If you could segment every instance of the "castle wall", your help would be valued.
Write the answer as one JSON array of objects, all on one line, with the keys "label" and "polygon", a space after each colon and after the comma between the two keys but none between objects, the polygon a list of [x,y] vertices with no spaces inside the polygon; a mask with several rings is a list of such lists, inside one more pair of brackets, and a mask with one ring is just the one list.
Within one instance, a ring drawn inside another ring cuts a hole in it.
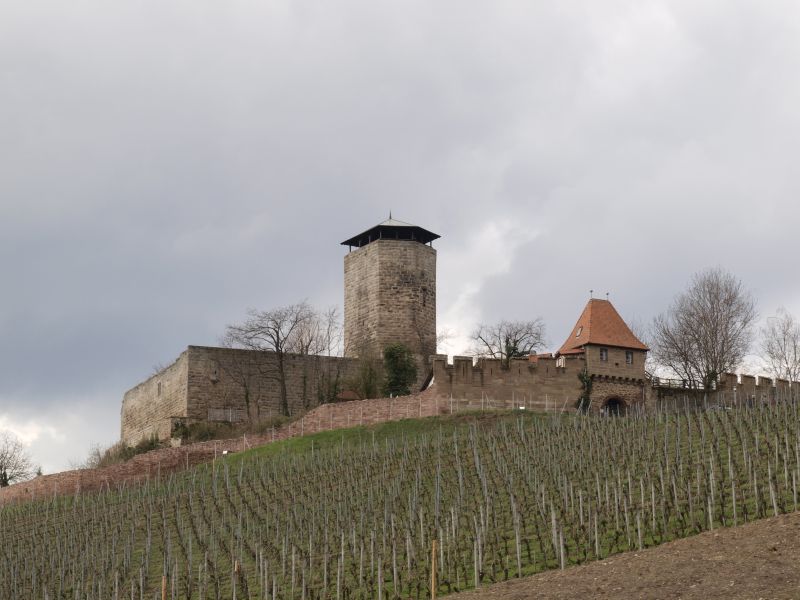
[{"label": "castle wall", "polygon": [[765,403],[788,402],[800,400],[800,383],[781,379],[773,380],[768,377],[726,373],[719,377],[715,390],[702,390],[679,387],[671,387],[666,383],[654,386],[650,392],[654,399],[654,407],[661,409],[672,409],[683,410],[687,408],[702,408],[712,406],[752,406]]},{"label": "castle wall", "polygon": [[[403,343],[419,356],[426,358],[436,352],[436,251],[431,247],[414,241],[385,239],[373,242],[349,253],[344,260],[345,322],[344,326],[345,350],[347,356],[369,353],[379,357],[389,343]],[[421,361],[420,365],[427,372],[427,363]]]},{"label": "castle wall", "polygon": [[767,377],[755,377],[748,375],[739,375],[728,373],[721,377],[715,393],[715,403],[729,406],[747,404],[755,404],[794,401],[800,400],[800,382],[793,382],[783,379],[773,380]]},{"label": "castle wall", "polygon": [[533,361],[526,359],[513,359],[508,369],[503,368],[499,360],[481,359],[473,366],[473,358],[468,356],[455,356],[452,365],[447,363],[447,356],[437,355],[432,358],[434,378],[437,390],[441,395],[450,396],[455,399],[486,400],[490,406],[493,401],[504,404],[511,402],[531,410],[573,410],[582,390],[578,374],[583,370],[584,362],[581,358],[572,358],[564,361],[563,366],[558,366],[557,359],[543,358]]},{"label": "castle wall", "polygon": [[[121,439],[130,445],[153,435],[165,440],[171,436],[173,425],[178,422],[190,423],[206,421],[246,422],[281,414],[280,384],[277,378],[277,357],[276,353],[224,348],[189,346],[173,364],[127,392],[123,398]],[[347,380],[355,375],[357,368],[355,359],[287,354],[284,358],[288,406],[291,414],[309,409],[335,397],[337,383],[340,390]]]},{"label": "castle wall", "polygon": [[[468,356],[455,356],[452,365],[448,364],[445,356],[437,355],[432,358],[435,384],[439,394],[459,400],[485,400],[485,406],[514,404],[538,411],[573,411],[584,390],[579,377],[586,365],[583,355],[579,355],[560,359],[544,356],[512,360],[509,369],[502,368],[500,360],[480,359],[473,365],[473,358]],[[635,373],[628,373],[627,377],[593,375],[590,410],[599,411],[610,398],[619,398],[627,407],[649,405],[643,369],[641,378],[634,378]]]},{"label": "castle wall", "polygon": [[701,390],[687,388],[667,387],[653,387],[649,385],[647,387],[648,407],[652,407],[660,411],[680,411],[703,407],[710,402],[715,402],[714,397],[710,396]]},{"label": "castle wall", "polygon": [[[281,414],[281,392],[278,377],[278,357],[275,353],[225,348],[190,346],[189,350],[187,422],[223,420],[237,422],[261,419]],[[357,366],[354,359],[337,357],[285,354],[283,358],[289,411],[293,414],[332,400],[337,386],[341,390],[347,380],[355,375]]]},{"label": "castle wall", "polygon": [[143,439],[156,436],[162,439],[170,436],[172,420],[186,416],[187,409],[187,399],[189,356],[188,350],[182,353],[175,362],[125,393],[121,410],[121,440],[133,445]]}]

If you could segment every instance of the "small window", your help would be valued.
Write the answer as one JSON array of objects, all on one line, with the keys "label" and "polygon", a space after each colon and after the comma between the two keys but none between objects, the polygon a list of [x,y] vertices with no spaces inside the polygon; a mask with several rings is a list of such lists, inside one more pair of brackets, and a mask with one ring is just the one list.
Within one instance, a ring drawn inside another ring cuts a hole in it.
[{"label": "small window", "polygon": [[626,364],[631,365],[633,364],[633,352],[631,351],[626,351]]},{"label": "small window", "polygon": [[583,327],[581,326],[579,326],[576,331],[575,337],[577,338],[581,335]]},{"label": "small window", "polygon": [[606,348],[600,348],[600,360],[603,361],[607,361],[608,359],[608,349]]},{"label": "small window", "polygon": [[162,394],[162,383],[160,380],[157,384],[157,396],[161,396]]}]

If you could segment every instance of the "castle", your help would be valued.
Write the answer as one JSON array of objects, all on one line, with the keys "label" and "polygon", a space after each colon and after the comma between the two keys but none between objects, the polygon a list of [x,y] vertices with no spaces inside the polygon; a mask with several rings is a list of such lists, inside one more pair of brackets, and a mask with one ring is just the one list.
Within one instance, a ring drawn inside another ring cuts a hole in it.
[{"label": "castle", "polygon": [[[380,356],[387,345],[400,342],[412,350],[418,363],[417,391],[429,385],[437,395],[454,399],[548,411],[573,411],[581,401],[588,410],[615,413],[638,407],[664,407],[708,403],[711,395],[714,402],[773,401],[800,397],[800,383],[725,374],[713,390],[688,389],[679,382],[648,380],[645,373],[646,346],[631,331],[609,300],[590,299],[565,342],[555,354],[543,354],[510,360],[507,365],[498,360],[455,355],[452,364],[436,351],[436,252],[432,242],[441,237],[421,227],[393,219],[389,219],[341,243],[349,248],[344,258],[344,357],[288,354],[282,357],[290,413],[301,412],[328,400],[331,385],[340,389],[357,374],[362,361]],[[121,440],[131,445],[146,437],[170,438],[178,425],[208,421],[243,422],[279,414],[280,392],[276,379],[266,374],[275,371],[276,353],[217,347],[188,346],[173,363],[125,393],[121,410]]]},{"label": "castle", "polygon": [[[342,385],[357,374],[361,359],[380,357],[388,343],[402,343],[412,350],[418,363],[418,390],[430,376],[430,356],[436,352],[436,251],[431,244],[440,236],[423,228],[393,219],[389,219],[343,242],[349,250],[344,259],[344,357],[286,354],[284,368],[290,413],[295,413],[317,405],[324,399],[323,388],[335,381]],[[189,346],[173,363],[125,393],[121,411],[121,439],[128,444],[150,436],[169,438],[177,425],[206,421],[242,422],[279,413],[280,391],[275,378],[267,375],[274,372],[277,357],[274,353],[215,347]]]}]

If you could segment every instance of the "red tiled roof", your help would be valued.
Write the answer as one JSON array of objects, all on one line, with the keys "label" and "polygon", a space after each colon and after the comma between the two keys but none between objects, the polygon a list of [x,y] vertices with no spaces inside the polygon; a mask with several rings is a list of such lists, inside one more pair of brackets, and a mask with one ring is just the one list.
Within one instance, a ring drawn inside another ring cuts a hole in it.
[{"label": "red tiled roof", "polygon": [[609,300],[590,299],[570,335],[556,354],[562,355],[583,353],[583,346],[588,344],[609,346],[646,351],[650,350],[637,338],[626,324]]}]

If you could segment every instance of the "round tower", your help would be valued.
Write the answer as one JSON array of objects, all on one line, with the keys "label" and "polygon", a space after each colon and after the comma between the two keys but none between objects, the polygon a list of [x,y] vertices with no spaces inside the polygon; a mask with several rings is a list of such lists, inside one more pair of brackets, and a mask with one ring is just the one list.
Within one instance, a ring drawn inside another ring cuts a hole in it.
[{"label": "round tower", "polygon": [[426,362],[430,355],[436,353],[436,252],[431,243],[440,236],[415,225],[393,219],[389,219],[343,242],[350,250],[344,259],[344,342],[346,356],[381,356],[386,345],[397,343],[403,343]]}]

